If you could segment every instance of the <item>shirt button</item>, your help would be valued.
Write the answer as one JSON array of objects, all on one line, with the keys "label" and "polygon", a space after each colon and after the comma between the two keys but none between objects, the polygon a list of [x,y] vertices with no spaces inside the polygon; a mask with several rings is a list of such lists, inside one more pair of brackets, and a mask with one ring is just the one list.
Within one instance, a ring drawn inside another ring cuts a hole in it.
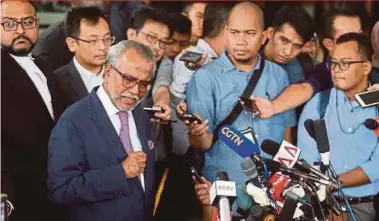
[{"label": "shirt button", "polygon": [[352,128],[348,128],[348,132],[352,132]]},{"label": "shirt button", "polygon": [[344,166],[345,169],[348,169],[348,166]]},{"label": "shirt button", "polygon": [[258,134],[255,134],[255,137],[258,138]]}]

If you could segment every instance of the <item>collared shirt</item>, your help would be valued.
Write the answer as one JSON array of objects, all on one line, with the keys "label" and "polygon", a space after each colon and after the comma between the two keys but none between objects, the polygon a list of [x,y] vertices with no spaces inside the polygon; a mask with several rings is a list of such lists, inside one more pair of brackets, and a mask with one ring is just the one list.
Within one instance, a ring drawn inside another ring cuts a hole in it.
[{"label": "collared shirt", "polygon": [[[31,53],[27,56],[17,56],[10,54],[22,68],[23,68],[34,84],[42,98],[53,120],[54,118],[54,113],[53,111],[51,95],[49,90],[46,77],[33,61],[34,60],[31,56]],[[7,64],[2,64],[5,65]]]},{"label": "collared shirt", "polygon": [[80,76],[82,79],[88,92],[90,93],[94,87],[101,85],[103,82],[104,66],[102,69],[100,73],[100,74],[93,73],[84,68],[82,65],[80,65],[75,56],[73,59],[73,62],[80,75]]},{"label": "collared shirt", "polygon": [[[221,57],[197,70],[188,87],[187,92],[187,100],[190,113],[198,113],[204,119],[208,119],[210,132],[213,133],[217,125],[229,115],[241,95],[254,71],[260,67],[261,60],[261,56],[259,56],[256,64],[249,73],[237,69],[224,51]],[[221,170],[225,170],[229,174],[229,178],[237,183],[238,188],[243,188],[244,184],[247,179],[240,166],[242,158],[229,148],[222,141],[217,141],[209,150],[205,152],[205,159],[203,173],[210,181],[216,180],[216,173]],[[296,119],[295,112],[292,110],[281,114],[279,114],[269,119],[253,118],[251,114],[243,111],[232,125],[236,129],[241,131],[249,127],[250,124],[254,128],[259,145],[265,139],[271,139],[277,142],[281,142],[284,136],[284,129],[296,125]],[[278,96],[289,84],[287,73],[281,67],[274,63],[269,61],[265,61],[265,66],[253,94],[271,100]],[[248,201],[248,197],[244,191],[240,191],[236,201],[241,201],[240,208],[248,208],[244,201]],[[270,157],[266,154],[262,153],[262,156]]]},{"label": "collared shirt", "polygon": [[[343,188],[344,195],[351,197],[359,197],[375,195],[379,192],[379,174],[378,170],[379,160],[379,148],[378,139],[374,133],[365,127],[364,121],[369,118],[376,118],[378,115],[378,107],[361,108],[357,102],[350,102],[343,91],[332,88],[330,95],[330,99],[324,117],[327,129],[328,137],[330,145],[330,161],[337,174],[343,173],[359,167],[361,167],[369,178],[371,183],[357,187],[349,188]],[[315,141],[309,136],[304,127],[305,120],[310,119],[319,119],[318,105],[320,94],[316,94],[306,105],[299,120],[298,129],[298,147],[302,149],[301,157],[311,164],[318,162],[320,158]]]},{"label": "collared shirt", "polygon": [[[120,111],[112,102],[110,98],[106,92],[105,91],[103,86],[101,85],[98,89],[96,93],[105,109],[106,112],[112,123],[112,124],[116,131],[119,136],[120,134],[121,126],[121,122],[119,118],[118,113]],[[142,147],[140,139],[139,139],[136,126],[132,111],[127,111],[128,115],[129,133],[132,145],[133,150],[136,151],[142,151]],[[141,175],[140,173],[140,178],[143,188],[145,188],[144,176],[143,172]]]},{"label": "collared shirt", "polygon": [[[188,84],[192,77],[194,73],[194,71],[190,70],[185,66],[184,62],[179,60],[180,56],[179,54],[175,59],[173,67],[172,83],[170,86],[170,93],[177,97],[181,99],[185,99],[186,97],[186,91]],[[218,57],[217,53],[214,50],[205,40],[201,39],[199,39],[196,46],[192,46],[188,48],[188,51],[191,51],[204,54],[203,53],[205,52],[209,55],[204,63],[204,65],[212,61]]]},{"label": "collared shirt", "polygon": [[164,56],[158,68],[156,76],[152,90],[153,98],[157,90],[160,86],[165,86],[169,87],[172,81],[173,67],[173,61],[169,58],[166,56]]}]

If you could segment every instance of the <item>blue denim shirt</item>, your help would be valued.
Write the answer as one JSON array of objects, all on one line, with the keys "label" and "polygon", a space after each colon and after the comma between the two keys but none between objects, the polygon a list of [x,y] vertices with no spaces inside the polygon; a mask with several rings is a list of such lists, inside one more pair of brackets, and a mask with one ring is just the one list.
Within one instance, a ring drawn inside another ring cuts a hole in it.
[{"label": "blue denim shirt", "polygon": [[[261,56],[258,57],[258,62],[249,73],[237,69],[224,52],[221,57],[213,62],[207,64],[198,70],[194,75],[187,89],[187,101],[190,113],[197,113],[204,119],[209,119],[209,124],[210,132],[213,133],[216,126],[229,115],[241,95],[254,71],[260,67],[261,60]],[[217,141],[209,150],[205,152],[205,159],[203,173],[210,181],[216,180],[216,173],[221,170],[224,170],[228,173],[230,180],[236,181],[238,192],[237,202],[242,209],[246,209],[250,207],[248,195],[245,193],[244,184],[247,179],[240,166],[242,158],[220,141]],[[243,111],[237,119],[232,125],[236,129],[240,131],[248,128],[250,120],[255,131],[258,142],[260,145],[264,139],[271,139],[281,143],[284,136],[284,129],[296,125],[296,119],[295,112],[293,110],[275,116],[269,119],[252,118],[250,114]],[[271,100],[278,96],[289,84],[287,73],[281,67],[274,63],[269,61],[265,61],[265,66],[257,85],[253,93],[254,96],[264,97]],[[269,157],[269,155],[262,153],[264,157]]]},{"label": "blue denim shirt", "polygon": [[287,64],[284,64],[280,66],[284,69],[285,69],[288,74],[290,84],[294,84],[305,80],[305,77],[304,72],[299,60],[296,58],[295,58]]},{"label": "blue denim shirt", "polygon": [[[332,88],[330,98],[324,117],[327,129],[330,146],[330,162],[338,175],[356,168],[361,167],[369,178],[371,183],[357,187],[349,188],[343,188],[344,194],[351,197],[359,197],[375,195],[379,192],[379,173],[378,169],[379,163],[379,146],[378,139],[375,134],[364,126],[363,122],[369,118],[376,118],[378,115],[378,107],[361,108],[357,102],[350,102],[343,91]],[[309,136],[304,127],[305,120],[310,119],[319,119],[319,115],[317,107],[318,105],[320,94],[316,94],[306,105],[299,120],[298,129],[298,147],[302,149],[301,157],[311,164],[321,159],[317,149],[315,141]]]}]

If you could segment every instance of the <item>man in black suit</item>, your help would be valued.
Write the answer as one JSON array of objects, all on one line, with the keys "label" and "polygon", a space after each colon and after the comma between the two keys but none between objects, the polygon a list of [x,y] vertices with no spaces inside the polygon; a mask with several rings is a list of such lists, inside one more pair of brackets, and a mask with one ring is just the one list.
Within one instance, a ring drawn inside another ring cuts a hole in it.
[{"label": "man in black suit", "polygon": [[[65,43],[67,37],[65,20],[64,19],[54,24],[50,25],[47,29],[42,32],[39,37],[39,41],[38,41],[33,49],[32,54],[40,57],[44,59],[49,61],[53,69],[54,70],[60,67],[69,63],[73,57],[73,53],[69,49]],[[106,8],[103,2],[99,1],[76,1],[71,3],[71,8],[86,7],[90,7],[95,6],[106,12]]]},{"label": "man in black suit", "polygon": [[114,37],[111,36],[110,29],[104,14],[100,8],[92,6],[94,7],[86,7],[72,8],[67,14],[66,21],[65,21],[67,33],[66,43],[70,51],[76,54],[70,63],[55,70],[55,74],[63,90],[70,98],[72,103],[77,101],[88,95],[93,88],[102,84],[103,80],[104,65],[106,61],[106,56],[110,46],[114,41]]},{"label": "man in black suit", "polygon": [[33,221],[64,220],[58,208],[51,203],[48,197],[46,180],[47,176],[47,151],[50,132],[66,106],[63,94],[54,78],[52,71],[39,57],[32,57],[30,53],[38,38],[38,20],[35,9],[31,3],[26,1],[1,1],[1,8],[1,59],[1,112],[2,116],[1,138],[2,158],[1,167],[1,192],[8,194],[10,202],[14,205],[15,210],[11,217],[12,221],[23,220]]}]

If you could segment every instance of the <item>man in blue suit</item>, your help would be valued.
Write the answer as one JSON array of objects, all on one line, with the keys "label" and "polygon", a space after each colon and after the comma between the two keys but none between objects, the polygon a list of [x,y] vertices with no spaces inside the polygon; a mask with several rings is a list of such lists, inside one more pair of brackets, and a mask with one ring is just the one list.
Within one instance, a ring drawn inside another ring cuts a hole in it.
[{"label": "man in blue suit", "polygon": [[51,134],[49,146],[48,171],[48,187],[51,200],[55,203],[69,206],[71,221],[103,221],[107,220],[120,221],[145,221],[152,220],[152,213],[155,193],[153,189],[154,175],[154,145],[151,139],[149,125],[149,118],[138,104],[151,87],[152,74],[155,70],[155,61],[152,51],[142,44],[134,41],[121,41],[109,50],[104,76],[104,83],[92,91],[89,96],[68,108],[62,116]]}]

